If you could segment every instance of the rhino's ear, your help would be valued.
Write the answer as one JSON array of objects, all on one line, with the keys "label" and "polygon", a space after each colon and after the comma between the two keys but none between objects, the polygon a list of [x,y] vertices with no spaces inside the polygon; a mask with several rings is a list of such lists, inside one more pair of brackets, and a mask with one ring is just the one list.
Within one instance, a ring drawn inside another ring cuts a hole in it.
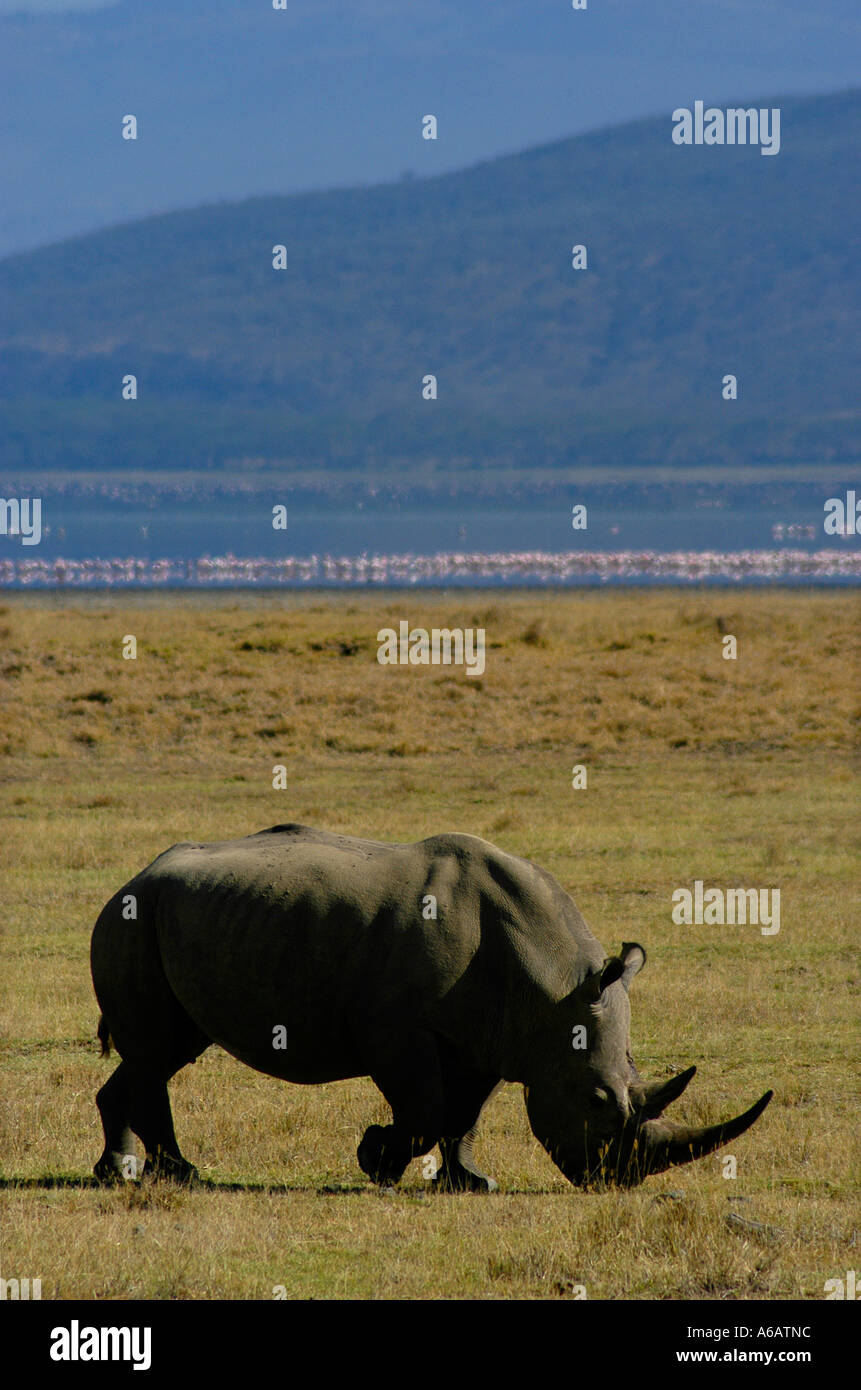
[{"label": "rhino's ear", "polygon": [[595,970],[588,975],[583,983],[583,988],[590,1002],[597,1002],[604,991],[623,976],[624,970],[624,964],[618,956],[606,958],[600,970]]},{"label": "rhino's ear", "polygon": [[583,985],[590,1000],[595,1003],[607,988],[620,979],[627,992],[630,982],[643,966],[646,958],[645,949],[636,943],[623,943],[621,956],[615,956],[606,958],[600,970],[596,970],[589,975]]},{"label": "rhino's ear", "polygon": [[616,956],[606,959],[600,973],[600,988],[599,993],[601,993],[623,976],[624,972],[624,964],[623,960]]},{"label": "rhino's ear", "polygon": [[646,959],[646,953],[643,947],[636,942],[623,943],[620,960],[623,968],[621,979],[626,992],[630,988],[630,984],[634,977],[644,966]]}]

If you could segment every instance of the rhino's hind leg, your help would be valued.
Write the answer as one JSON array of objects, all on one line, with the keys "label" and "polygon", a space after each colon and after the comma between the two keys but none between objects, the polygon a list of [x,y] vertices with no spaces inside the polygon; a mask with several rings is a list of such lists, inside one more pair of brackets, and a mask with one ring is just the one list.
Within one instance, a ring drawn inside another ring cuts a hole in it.
[{"label": "rhino's hind leg", "polygon": [[102,1122],[105,1139],[105,1146],[102,1154],[94,1166],[94,1174],[100,1182],[115,1182],[134,1175],[127,1162],[132,1154],[132,1134],[128,1123],[129,1101],[127,1067],[122,1061],[97,1095],[96,1102]]},{"label": "rhino's hind leg", "polygon": [[145,1034],[136,1037],[127,1029],[118,1032],[111,1026],[110,1031],[123,1060],[96,1096],[105,1136],[105,1148],[94,1169],[96,1177],[103,1182],[138,1176],[135,1165],[128,1165],[131,1147],[130,1130],[140,1139],[147,1155],[142,1174],[185,1182],[196,1180],[197,1172],[180,1153],[174,1128],[167,1083],[180,1069],[200,1056],[210,1041],[172,1000],[171,1035],[168,1046],[163,1049],[153,1047],[153,1039]]},{"label": "rhino's hind leg", "polygon": [[143,1174],[186,1182],[197,1178],[196,1169],[181,1155],[174,1130],[166,1079],[123,1061],[98,1093],[97,1102],[105,1133],[105,1148],[94,1168],[95,1176],[102,1182],[113,1182],[138,1176],[136,1165],[128,1164],[132,1154],[132,1131],[140,1138],[146,1153]]},{"label": "rhino's hind leg", "polygon": [[192,1182],[198,1180],[197,1170],[181,1154],[175,1134],[166,1078],[153,1073],[139,1072],[134,1074],[130,1083],[131,1099],[130,1126],[141,1140],[146,1151],[145,1176],[170,1179],[180,1182]]}]

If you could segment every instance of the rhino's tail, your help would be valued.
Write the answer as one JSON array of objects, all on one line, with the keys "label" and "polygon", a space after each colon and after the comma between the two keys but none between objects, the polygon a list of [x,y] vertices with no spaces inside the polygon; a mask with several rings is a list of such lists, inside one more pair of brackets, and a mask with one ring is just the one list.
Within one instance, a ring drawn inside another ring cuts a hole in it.
[{"label": "rhino's tail", "polygon": [[110,1055],[112,1042],[108,1024],[104,1014],[101,1014],[98,1025],[97,1032],[98,1039],[101,1044],[101,1056],[105,1057]]}]

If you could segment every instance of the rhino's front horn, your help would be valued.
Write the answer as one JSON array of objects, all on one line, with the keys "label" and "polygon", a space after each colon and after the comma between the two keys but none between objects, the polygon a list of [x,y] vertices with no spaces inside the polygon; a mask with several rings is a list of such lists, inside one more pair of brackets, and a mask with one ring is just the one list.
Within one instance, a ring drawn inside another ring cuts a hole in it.
[{"label": "rhino's front horn", "polygon": [[742,1134],[758,1119],[772,1098],[774,1092],[769,1090],[749,1109],[739,1116],[724,1123],[705,1127],[690,1127],[665,1120],[649,1120],[644,1123],[638,1137],[638,1147],[642,1150],[641,1166],[647,1173],[658,1173],[670,1167],[686,1163],[706,1155]]}]

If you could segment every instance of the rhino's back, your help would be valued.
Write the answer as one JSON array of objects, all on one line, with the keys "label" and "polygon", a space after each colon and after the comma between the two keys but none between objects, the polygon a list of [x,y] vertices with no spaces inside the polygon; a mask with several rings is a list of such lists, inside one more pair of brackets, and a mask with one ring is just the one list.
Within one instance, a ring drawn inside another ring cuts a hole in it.
[{"label": "rhino's back", "polygon": [[[390,845],[351,838],[289,824],[236,840],[203,844],[178,844],[161,856],[143,872],[148,881],[173,897],[204,901],[216,907],[238,901],[257,903],[264,911],[248,923],[259,933],[283,931],[300,907],[312,921],[344,931],[349,919],[370,920],[387,895],[406,892],[421,869],[420,857],[409,853],[413,846]],[[215,911],[208,919],[213,938],[235,928],[229,917]],[[272,919],[265,917],[267,905],[279,909]]]},{"label": "rhino's back", "polygon": [[[421,1018],[446,1026],[445,1000],[476,954],[481,938],[480,884],[469,849],[446,835],[410,845],[383,844],[287,824],[237,841],[174,847],[144,871],[164,971],[177,998],[206,1034],[250,1065],[296,1080],[325,1080],[367,1072],[366,1057],[381,1030],[403,1028]],[[287,1048],[273,1049],[274,1029],[286,1031]],[[430,897],[436,900],[435,917],[428,912]]]}]

